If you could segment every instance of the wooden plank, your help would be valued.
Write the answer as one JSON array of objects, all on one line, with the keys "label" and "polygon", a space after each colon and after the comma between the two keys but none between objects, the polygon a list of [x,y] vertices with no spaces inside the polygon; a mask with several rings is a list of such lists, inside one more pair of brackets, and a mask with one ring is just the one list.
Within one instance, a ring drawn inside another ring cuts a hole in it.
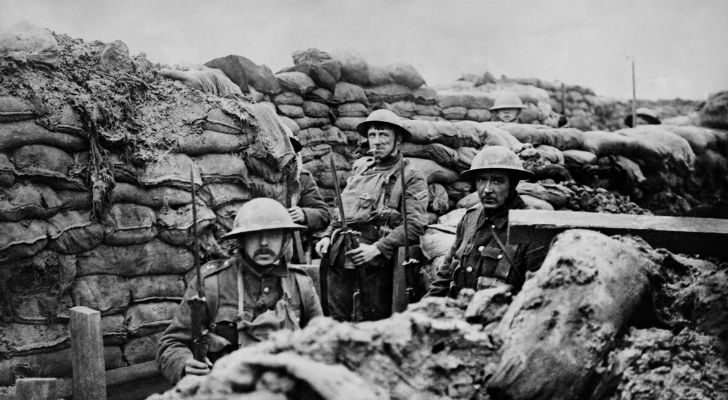
[{"label": "wooden plank", "polygon": [[73,400],[106,400],[106,391],[105,366],[101,328],[100,312],[83,306],[77,306],[70,309],[71,315],[70,325],[73,375]]},{"label": "wooden plank", "polygon": [[698,254],[705,256],[728,257],[728,220],[700,218],[597,213],[565,211],[525,210],[509,210],[508,241],[513,244],[524,243],[549,243],[554,236],[568,229],[585,229],[598,231],[608,235],[638,235],[655,247],[664,248],[677,253]]},{"label": "wooden plank", "polygon": [[54,400],[58,399],[56,388],[56,378],[23,378],[17,380],[15,384],[15,400]]},{"label": "wooden plank", "polygon": [[162,376],[158,368],[156,361],[149,361],[146,362],[125,367],[109,370],[105,372],[107,386],[119,385],[134,381],[141,379],[151,378],[157,376]]}]

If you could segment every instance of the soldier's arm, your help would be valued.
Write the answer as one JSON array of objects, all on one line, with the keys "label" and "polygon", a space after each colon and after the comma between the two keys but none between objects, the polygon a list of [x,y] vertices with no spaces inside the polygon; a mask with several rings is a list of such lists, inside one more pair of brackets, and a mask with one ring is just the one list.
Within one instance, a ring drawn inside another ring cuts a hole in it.
[{"label": "soldier's arm", "polygon": [[318,231],[327,227],[330,222],[330,217],[328,208],[315,182],[310,174],[304,171],[301,175],[301,195],[298,205],[302,210],[305,216],[307,228],[311,231]]},{"label": "soldier's arm", "polygon": [[[408,244],[415,245],[419,243],[419,239],[424,233],[427,222],[427,217],[428,189],[425,179],[419,171],[412,170],[408,170],[406,183],[407,187],[407,191],[403,197],[407,207],[408,235]],[[388,259],[392,257],[395,249],[404,245],[404,227],[401,223],[387,235],[376,242],[375,244],[384,258]]]},{"label": "soldier's arm", "polygon": [[[159,340],[156,358],[158,366],[163,375],[172,383],[178,382],[184,376],[185,362],[194,357],[191,348],[192,344],[191,325],[191,310],[187,300],[198,293],[193,280],[189,285],[186,291],[183,299],[171,323],[163,333]],[[203,317],[203,322],[207,319]],[[207,326],[206,322],[203,326]]]},{"label": "soldier's arm", "polygon": [[427,296],[443,297],[448,295],[453,273],[453,260],[455,260],[456,251],[461,245],[463,238],[464,223],[465,217],[458,223],[456,231],[456,237],[452,247],[439,266],[436,274],[436,278],[432,283],[430,288],[426,295]]}]

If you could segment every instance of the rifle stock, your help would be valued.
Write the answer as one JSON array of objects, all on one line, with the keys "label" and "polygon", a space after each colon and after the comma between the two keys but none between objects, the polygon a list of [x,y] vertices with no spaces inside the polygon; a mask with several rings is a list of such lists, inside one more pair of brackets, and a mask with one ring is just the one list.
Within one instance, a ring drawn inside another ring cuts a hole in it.
[{"label": "rifle stock", "polygon": [[409,303],[413,303],[418,300],[415,291],[416,277],[421,266],[419,261],[411,256],[408,237],[409,229],[407,217],[406,194],[407,184],[406,186],[405,166],[404,168],[405,160],[403,156],[400,165],[400,177],[402,189],[402,193],[401,197],[402,201],[402,219],[404,231],[405,260],[402,264],[402,268],[404,268],[406,285],[406,295]]},{"label": "rifle stock", "polygon": [[197,294],[188,300],[191,311],[191,321],[190,325],[192,340],[192,349],[195,360],[205,362],[206,354],[205,344],[203,338],[203,315],[206,311],[206,299],[201,275],[201,271],[199,255],[199,243],[197,227],[197,217],[196,194],[193,170],[191,167],[190,173],[193,219],[192,227],[193,233],[193,243],[194,265],[196,272],[196,280]]}]

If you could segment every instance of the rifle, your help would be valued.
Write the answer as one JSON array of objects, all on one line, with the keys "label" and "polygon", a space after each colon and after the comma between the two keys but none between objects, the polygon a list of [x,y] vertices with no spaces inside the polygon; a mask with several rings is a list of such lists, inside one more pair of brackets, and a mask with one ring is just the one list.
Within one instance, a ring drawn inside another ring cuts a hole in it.
[{"label": "rifle", "polygon": [[196,272],[196,281],[197,293],[188,300],[191,311],[191,325],[192,347],[194,359],[204,363],[206,358],[206,347],[203,338],[203,313],[206,312],[206,300],[201,274],[199,255],[199,243],[197,227],[197,219],[196,196],[193,169],[190,169],[193,220],[192,226],[194,239],[193,243],[194,265]]},{"label": "rifle", "polygon": [[[333,156],[330,159],[330,164],[333,175],[335,193],[338,206],[341,223],[341,230],[340,234],[343,238],[344,247],[344,251],[357,248],[360,246],[358,238],[360,234],[356,231],[349,229],[347,224],[341,197],[337,172]],[[361,280],[359,275],[360,271],[354,264],[349,256],[345,256],[344,269],[350,270],[354,271],[354,291],[352,297],[352,313],[351,317],[352,321],[359,321],[363,320],[361,302],[361,287],[360,289]]]},{"label": "rifle", "polygon": [[403,156],[400,165],[400,177],[402,188],[402,193],[401,197],[402,201],[402,217],[404,232],[405,261],[401,264],[405,271],[406,291],[407,298],[409,303],[413,303],[417,301],[417,297],[414,289],[416,276],[421,266],[420,261],[412,257],[410,253],[408,234],[407,207],[406,206],[406,188],[405,169],[404,167],[405,161]]}]

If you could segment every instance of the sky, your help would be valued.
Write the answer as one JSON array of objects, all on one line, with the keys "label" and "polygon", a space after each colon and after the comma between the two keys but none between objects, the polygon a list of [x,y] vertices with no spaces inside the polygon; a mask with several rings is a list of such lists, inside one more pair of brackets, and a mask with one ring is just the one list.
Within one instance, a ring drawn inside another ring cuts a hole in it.
[{"label": "sky", "polygon": [[133,55],[144,52],[151,61],[167,64],[200,64],[228,54],[242,55],[275,71],[293,64],[291,54],[295,51],[314,47],[324,51],[339,49],[356,50],[371,64],[411,63],[431,86],[449,83],[468,73],[481,74],[487,71],[495,76],[530,77],[591,87],[597,94],[623,99],[632,97],[631,59],[635,59],[637,97],[643,99],[663,99],[680,98],[702,100],[711,93],[728,89],[728,0],[417,0],[257,0],[0,0],[0,31],[6,31],[14,24],[22,20],[85,40],[124,41]]}]

